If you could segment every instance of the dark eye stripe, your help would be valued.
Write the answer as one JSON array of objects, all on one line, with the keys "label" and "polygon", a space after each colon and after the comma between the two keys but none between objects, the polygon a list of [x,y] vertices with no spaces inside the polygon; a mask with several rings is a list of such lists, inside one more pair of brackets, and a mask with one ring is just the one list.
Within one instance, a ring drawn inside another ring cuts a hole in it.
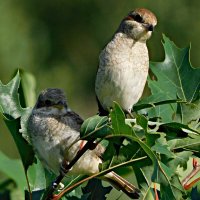
[{"label": "dark eye stripe", "polygon": [[36,108],[38,108],[45,107],[45,106],[44,102],[40,101],[39,100],[36,106]]},{"label": "dark eye stripe", "polygon": [[45,100],[44,104],[47,106],[51,106],[52,104],[53,103],[49,100]]},{"label": "dark eye stripe", "polygon": [[135,14],[130,14],[129,17],[130,17],[136,21],[140,23],[144,23],[144,21],[142,17],[137,13],[133,13]]}]

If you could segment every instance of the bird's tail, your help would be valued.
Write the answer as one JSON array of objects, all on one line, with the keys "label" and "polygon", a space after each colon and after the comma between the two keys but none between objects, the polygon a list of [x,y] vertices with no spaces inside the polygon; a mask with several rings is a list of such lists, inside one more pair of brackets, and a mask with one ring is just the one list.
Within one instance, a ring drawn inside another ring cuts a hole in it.
[{"label": "bird's tail", "polygon": [[121,190],[122,191],[132,199],[139,199],[139,196],[140,190],[136,188],[136,187],[126,180],[114,172],[112,172],[108,173],[105,177],[104,175],[103,180],[106,180],[107,181],[114,187],[118,190]]}]

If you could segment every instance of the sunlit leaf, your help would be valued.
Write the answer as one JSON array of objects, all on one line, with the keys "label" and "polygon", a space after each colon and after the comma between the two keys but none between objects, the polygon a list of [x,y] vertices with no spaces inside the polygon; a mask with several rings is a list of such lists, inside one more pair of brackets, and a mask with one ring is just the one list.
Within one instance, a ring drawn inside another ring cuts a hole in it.
[{"label": "sunlit leaf", "polygon": [[89,118],[85,120],[81,127],[81,132],[80,130],[81,137],[83,137],[87,139],[94,138],[103,137],[107,135],[107,134],[111,134],[112,130],[107,126],[108,121],[108,117],[103,117],[96,115],[94,116]]},{"label": "sunlit leaf", "polygon": [[36,87],[36,81],[33,75],[32,74],[27,72],[23,70],[18,71],[20,72],[21,82],[21,88],[18,89],[22,89],[18,92],[20,93],[20,97],[22,97],[23,96],[25,104],[24,102],[24,105],[26,107],[30,107],[28,106],[33,107],[35,105],[36,99],[35,91]]},{"label": "sunlit leaf", "polygon": [[0,80],[0,101],[1,111],[7,118],[16,119],[20,117],[25,111],[25,109],[21,107],[19,100],[18,87],[19,89],[20,81],[20,76],[18,71],[16,75],[7,85],[3,85]]},{"label": "sunlit leaf", "polygon": [[160,137],[160,138],[156,140],[155,145],[152,147],[150,148],[154,151],[156,151],[156,153],[163,154],[169,157],[169,158],[173,158],[175,156],[170,150],[170,148],[166,140],[166,138],[162,137]]},{"label": "sunlit leaf", "polygon": [[47,182],[45,174],[45,171],[40,161],[37,158],[37,162],[33,163],[28,169],[28,170],[27,174],[28,172],[29,182],[31,183],[30,187],[31,185],[31,190],[33,191],[38,190],[36,191],[40,190],[44,190],[47,186]]},{"label": "sunlit leaf", "polygon": [[118,103],[114,102],[113,110],[111,111],[110,115],[112,123],[112,127],[114,131],[114,134],[118,134],[131,135],[133,134],[132,129],[129,125],[125,123],[125,115],[123,111],[119,105]]},{"label": "sunlit leaf", "polygon": [[[177,99],[177,97],[186,102],[190,103],[195,101],[199,97],[200,83],[200,69],[192,67],[189,58],[190,48],[186,48],[180,49],[171,41],[163,34],[163,43],[165,54],[165,58],[163,62],[151,62],[150,66],[153,73],[155,77],[151,81],[150,77],[148,80],[148,84],[152,94],[150,97],[144,99],[139,103],[144,103],[153,104],[156,102],[166,101],[173,100]],[[161,117],[164,121],[168,122],[172,120],[177,111],[177,105],[178,104],[174,103],[158,106],[149,110],[148,113],[150,117]]]}]

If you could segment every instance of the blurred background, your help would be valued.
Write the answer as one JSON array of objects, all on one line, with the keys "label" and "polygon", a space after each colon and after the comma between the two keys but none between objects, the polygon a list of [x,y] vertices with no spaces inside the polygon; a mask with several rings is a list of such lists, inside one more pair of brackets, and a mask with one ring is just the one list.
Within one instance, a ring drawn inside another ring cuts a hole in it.
[{"label": "blurred background", "polygon": [[[191,61],[194,66],[200,66],[200,42],[199,38],[200,34],[200,1],[194,0],[157,1],[153,0],[108,0],[104,1],[100,0],[75,0],[71,1],[67,0],[58,0],[60,1],[46,0],[0,0],[0,79],[4,84],[8,83],[17,67],[23,69],[33,74],[36,80],[36,93],[47,87],[56,87],[63,88],[67,95],[70,107],[77,112],[84,118],[86,118],[97,113],[97,108],[94,91],[94,84],[96,72],[98,64],[98,56],[101,50],[110,39],[117,28],[122,18],[131,10],[138,7],[144,7],[149,9],[154,12],[158,19],[158,24],[152,37],[148,42],[151,61],[160,61],[164,59],[164,54],[162,44],[162,32],[180,47],[185,47],[192,43],[191,56]],[[9,156],[14,158],[17,157],[17,151],[11,137],[7,132],[2,119],[0,122],[0,149]],[[8,143],[10,147],[8,152]]]}]

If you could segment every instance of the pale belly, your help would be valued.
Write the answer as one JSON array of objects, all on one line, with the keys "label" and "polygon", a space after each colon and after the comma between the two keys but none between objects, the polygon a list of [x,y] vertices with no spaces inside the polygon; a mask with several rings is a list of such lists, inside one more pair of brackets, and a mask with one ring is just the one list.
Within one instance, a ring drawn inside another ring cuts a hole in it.
[{"label": "pale belly", "polygon": [[[54,139],[50,141],[45,139],[44,137],[40,137],[34,138],[35,147],[35,148],[40,159],[45,167],[51,171],[58,175],[60,171],[63,160],[65,160],[65,162],[70,162],[74,157],[77,153],[80,148],[80,145],[81,141],[76,142],[69,150],[68,147],[70,146],[68,138],[65,138],[62,134],[57,141],[56,137],[54,137]],[[94,152],[88,150],[75,164],[69,172],[68,175],[81,174],[93,174],[98,172],[99,170],[98,166],[101,162],[100,158],[96,156]],[[36,143],[35,141],[36,139],[37,141]]]},{"label": "pale belly", "polygon": [[96,89],[96,93],[99,100],[104,109],[107,110],[111,107],[113,106],[113,101],[114,101],[118,102],[125,111],[131,111],[133,105],[138,101],[142,94],[146,81],[148,73],[148,71],[134,70],[136,69],[130,67],[126,67],[126,69],[114,66],[116,68],[112,69],[107,68],[106,70],[100,72],[101,74],[101,79],[97,80],[99,85]]}]

